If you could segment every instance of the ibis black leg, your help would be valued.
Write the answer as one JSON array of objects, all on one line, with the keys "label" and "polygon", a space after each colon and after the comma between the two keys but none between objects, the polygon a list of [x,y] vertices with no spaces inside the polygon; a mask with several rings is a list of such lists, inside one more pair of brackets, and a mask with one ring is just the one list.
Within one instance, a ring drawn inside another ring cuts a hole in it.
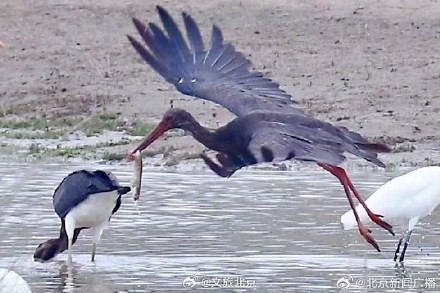
[{"label": "ibis black leg", "polygon": [[399,240],[395,253],[394,257],[394,261],[396,261],[398,257],[400,249],[402,242],[403,238],[402,236]]},{"label": "ibis black leg", "polygon": [[[68,239],[67,234],[65,230],[65,223],[63,219],[62,221],[62,227],[61,225],[59,240],[60,238],[60,244],[59,248],[58,253],[60,253],[64,251],[68,248]],[[76,228],[74,231],[72,242],[73,245],[76,241],[82,229],[85,229],[83,228]]]}]

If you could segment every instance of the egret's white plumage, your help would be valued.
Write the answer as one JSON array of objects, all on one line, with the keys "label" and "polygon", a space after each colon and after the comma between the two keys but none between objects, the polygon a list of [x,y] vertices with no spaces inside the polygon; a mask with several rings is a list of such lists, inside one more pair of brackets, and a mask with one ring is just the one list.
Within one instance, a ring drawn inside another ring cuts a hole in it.
[{"label": "egret's white plumage", "polygon": [[[405,240],[405,245],[400,257],[400,261],[403,261],[405,249],[408,244],[411,233],[418,221],[431,213],[440,203],[440,166],[430,166],[417,169],[401,176],[395,178],[389,181],[372,194],[366,201],[367,206],[375,213],[383,216],[384,221],[391,221],[403,223],[406,230],[404,237],[399,241],[399,245],[396,251],[396,260],[402,240]],[[357,227],[357,225],[352,209],[340,217],[345,230]],[[368,221],[369,218],[364,208],[359,205],[356,209],[362,221]]]},{"label": "egret's white plumage", "polygon": [[22,277],[13,271],[9,269],[0,268],[0,293],[30,293],[32,292],[27,283]]}]

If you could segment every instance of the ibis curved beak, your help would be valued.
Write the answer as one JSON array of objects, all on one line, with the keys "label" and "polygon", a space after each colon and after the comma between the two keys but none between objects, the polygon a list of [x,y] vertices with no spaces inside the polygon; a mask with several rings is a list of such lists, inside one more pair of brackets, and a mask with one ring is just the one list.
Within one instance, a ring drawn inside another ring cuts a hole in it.
[{"label": "ibis curved beak", "polygon": [[140,145],[133,150],[127,157],[127,161],[131,161],[134,160],[134,155],[137,151],[141,151],[148,147],[150,145],[167,131],[171,128],[172,121],[173,119],[169,117],[163,119],[149,135],[142,141]]}]

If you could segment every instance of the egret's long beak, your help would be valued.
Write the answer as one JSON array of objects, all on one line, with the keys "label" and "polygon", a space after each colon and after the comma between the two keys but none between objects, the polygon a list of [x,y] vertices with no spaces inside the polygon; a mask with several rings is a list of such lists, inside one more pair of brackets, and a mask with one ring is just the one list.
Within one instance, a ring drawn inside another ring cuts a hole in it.
[{"label": "egret's long beak", "polygon": [[141,151],[148,147],[151,144],[160,137],[167,131],[170,129],[173,119],[169,117],[165,117],[156,127],[144,140],[141,144],[128,155],[127,160],[127,161],[131,161],[134,160],[134,155],[137,151]]}]

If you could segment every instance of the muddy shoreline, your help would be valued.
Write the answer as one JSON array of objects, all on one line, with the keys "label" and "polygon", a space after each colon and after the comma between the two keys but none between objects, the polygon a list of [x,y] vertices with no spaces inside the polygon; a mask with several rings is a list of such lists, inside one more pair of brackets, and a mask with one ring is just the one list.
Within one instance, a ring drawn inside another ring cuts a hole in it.
[{"label": "muddy shoreline", "polygon": [[[176,1],[156,1],[177,17],[184,10],[190,12],[200,25],[206,39],[213,22],[219,25],[225,37],[252,60],[256,68],[275,80],[299,102],[299,107],[326,121],[358,131],[372,140],[385,142],[393,148],[393,153],[379,156],[390,167],[440,164],[440,125],[438,115],[440,111],[440,5],[434,1],[419,1],[415,4],[401,1],[345,1],[341,4],[337,1],[222,1]],[[0,112],[2,120],[25,120],[43,118],[49,124],[48,129],[13,129],[3,126],[1,150],[2,155],[20,159],[53,160],[109,160],[123,157],[140,140],[140,133],[129,135],[128,130],[143,122],[145,131],[157,122],[173,100],[174,106],[185,108],[207,127],[219,127],[234,117],[219,106],[181,95],[140,60],[126,40],[126,34],[135,34],[130,18],[134,16],[151,21],[158,21],[153,5],[143,1],[59,1],[34,2],[5,0],[0,5],[0,26],[4,28],[0,34],[0,39],[7,47],[0,49]],[[205,149],[190,137],[180,133],[172,133],[152,146],[145,165],[175,168],[205,168],[196,155]],[[122,128],[102,128],[100,133],[88,133],[74,125],[50,125],[54,120],[67,117],[85,119],[103,114],[117,115]],[[367,162],[349,157],[345,167],[375,167]],[[61,131],[65,131],[58,137],[47,139],[44,134],[28,136],[27,132]],[[305,168],[311,165],[288,162],[274,169]],[[42,152],[36,157],[34,150]],[[45,151],[52,148],[62,151]]]}]

